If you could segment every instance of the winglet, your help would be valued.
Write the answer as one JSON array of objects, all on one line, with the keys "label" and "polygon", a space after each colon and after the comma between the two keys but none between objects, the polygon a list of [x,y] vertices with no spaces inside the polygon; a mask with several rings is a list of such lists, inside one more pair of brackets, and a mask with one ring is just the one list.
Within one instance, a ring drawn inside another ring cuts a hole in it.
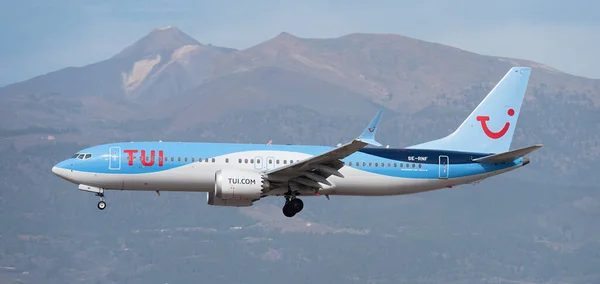
[{"label": "winglet", "polygon": [[382,146],[382,144],[381,144],[375,140],[375,135],[382,115],[383,111],[384,110],[380,110],[371,121],[360,136],[356,139],[358,140],[371,145],[376,146]]}]

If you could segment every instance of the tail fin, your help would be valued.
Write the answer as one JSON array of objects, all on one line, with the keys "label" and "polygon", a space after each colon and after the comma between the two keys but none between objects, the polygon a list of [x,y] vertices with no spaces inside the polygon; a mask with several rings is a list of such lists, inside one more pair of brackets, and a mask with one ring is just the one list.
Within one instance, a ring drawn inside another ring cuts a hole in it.
[{"label": "tail fin", "polygon": [[486,153],[501,153],[509,150],[531,72],[531,67],[512,67],[501,80],[458,128],[458,129],[446,137],[440,139],[409,147],[407,148],[430,149],[439,149]]}]

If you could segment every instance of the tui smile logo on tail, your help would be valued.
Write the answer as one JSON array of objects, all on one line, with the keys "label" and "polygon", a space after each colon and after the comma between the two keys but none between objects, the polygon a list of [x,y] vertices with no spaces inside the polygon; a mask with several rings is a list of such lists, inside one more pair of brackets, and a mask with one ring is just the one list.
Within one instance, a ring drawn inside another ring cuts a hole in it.
[{"label": "tui smile logo on tail", "polygon": [[[502,129],[500,131],[496,132],[490,130],[486,122],[490,120],[490,116],[477,116],[476,119],[481,122],[481,125],[484,132],[487,136],[493,139],[498,139],[504,136],[508,130],[510,126],[510,122],[506,122]],[[509,109],[507,114],[512,117],[515,113],[515,112],[512,108],[510,109]]]}]

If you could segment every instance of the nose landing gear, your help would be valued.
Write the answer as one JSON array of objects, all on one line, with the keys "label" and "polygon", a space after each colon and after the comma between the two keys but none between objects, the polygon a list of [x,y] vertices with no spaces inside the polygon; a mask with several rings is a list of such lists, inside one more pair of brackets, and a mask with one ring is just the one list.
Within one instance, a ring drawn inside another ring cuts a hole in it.
[{"label": "nose landing gear", "polygon": [[103,210],[106,208],[106,204],[104,196],[104,189],[99,187],[84,185],[85,184],[80,184],[79,186],[79,190],[95,193],[96,196],[100,197],[100,201],[98,202],[97,207],[99,210]]},{"label": "nose landing gear", "polygon": [[104,194],[102,193],[97,193],[96,196],[98,196],[102,199],[98,202],[97,207],[100,210],[104,210],[106,207],[106,203],[104,199]]}]

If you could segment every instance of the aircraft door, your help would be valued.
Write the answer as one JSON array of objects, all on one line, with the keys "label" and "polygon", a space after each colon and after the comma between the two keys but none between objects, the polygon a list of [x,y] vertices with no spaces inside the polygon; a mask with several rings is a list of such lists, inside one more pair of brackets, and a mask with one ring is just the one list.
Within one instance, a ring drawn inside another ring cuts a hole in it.
[{"label": "aircraft door", "polygon": [[258,156],[255,156],[254,163],[254,165],[255,169],[260,170],[264,169],[263,168],[263,162],[262,157]]},{"label": "aircraft door", "polygon": [[442,179],[447,179],[449,175],[449,160],[448,156],[442,155],[440,156],[439,157],[439,178]]},{"label": "aircraft door", "polygon": [[120,170],[121,168],[121,147],[117,146],[111,146],[113,147],[109,147],[109,167],[108,165],[109,170]]},{"label": "aircraft door", "polygon": [[274,157],[267,157],[265,163],[266,163],[265,165],[267,170],[273,169],[274,167]]}]

